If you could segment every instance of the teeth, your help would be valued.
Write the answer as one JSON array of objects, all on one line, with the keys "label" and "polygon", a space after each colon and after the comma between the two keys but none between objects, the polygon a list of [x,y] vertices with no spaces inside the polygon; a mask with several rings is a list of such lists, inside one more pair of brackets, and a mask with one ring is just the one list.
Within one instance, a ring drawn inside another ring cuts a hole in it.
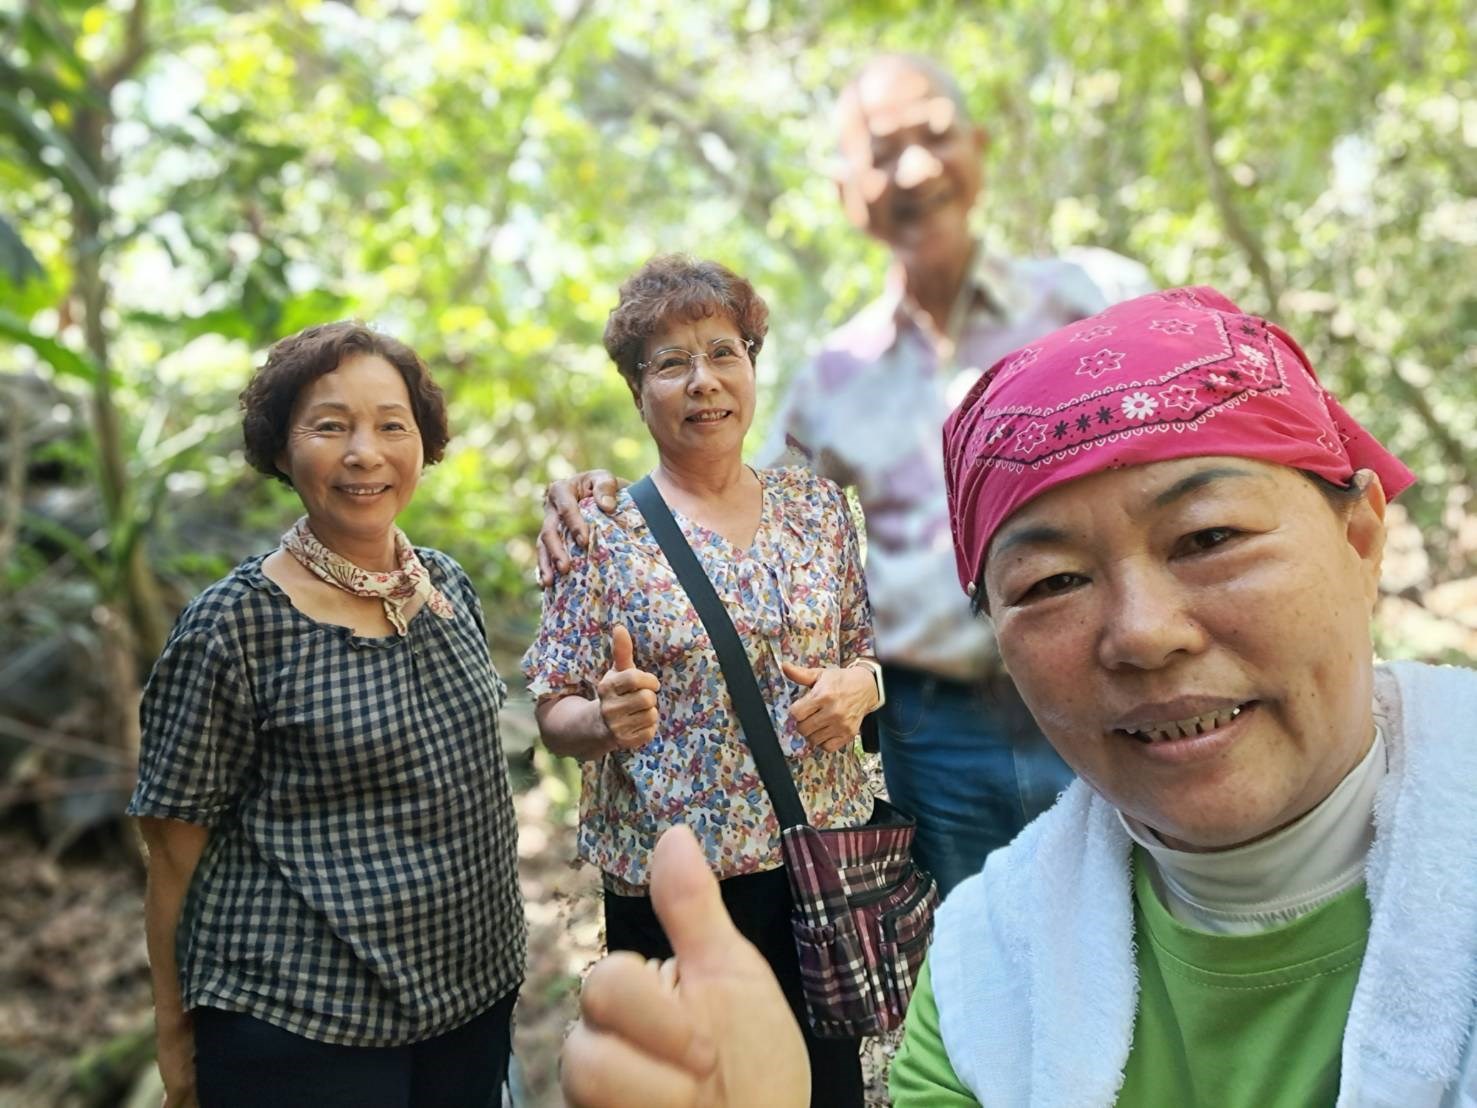
[{"label": "teeth", "polygon": [[1149,742],[1160,742],[1200,735],[1228,724],[1242,713],[1244,706],[1237,706],[1180,720],[1171,721],[1149,728],[1125,730],[1127,734]]},{"label": "teeth", "polygon": [[389,486],[382,486],[373,488],[343,488],[342,491],[352,496],[372,496],[384,492]]},{"label": "teeth", "polygon": [[727,412],[713,412],[709,413],[704,413],[691,417],[694,422],[714,422],[726,417]]}]

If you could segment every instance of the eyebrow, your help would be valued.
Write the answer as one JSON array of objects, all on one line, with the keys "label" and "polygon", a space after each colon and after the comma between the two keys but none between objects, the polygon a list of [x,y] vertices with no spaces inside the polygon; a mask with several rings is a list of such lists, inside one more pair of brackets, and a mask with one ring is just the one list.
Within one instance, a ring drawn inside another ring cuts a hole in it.
[{"label": "eyebrow", "polygon": [[1166,507],[1185,496],[1217,480],[1238,477],[1255,478],[1259,474],[1231,466],[1214,466],[1189,475],[1177,481],[1156,495],[1151,502],[1151,506],[1157,509]]},{"label": "eyebrow", "polygon": [[[1151,502],[1152,508],[1161,509],[1189,494],[1217,480],[1238,477],[1255,478],[1259,474],[1232,466],[1213,466],[1180,479],[1156,495]],[[1069,545],[1072,537],[1062,529],[1044,524],[1024,527],[1006,534],[991,551],[991,556],[998,556],[1015,547],[1026,545],[1038,546]]]},{"label": "eyebrow", "polygon": [[[349,405],[339,401],[321,401],[313,404],[309,411],[315,411],[326,409],[348,413],[352,410]],[[388,411],[398,411],[407,412],[411,409],[398,402],[388,402],[377,405],[377,411],[383,412]]]},{"label": "eyebrow", "polygon": [[1046,525],[1038,525],[1020,528],[1007,534],[993,550],[991,555],[997,557],[1014,547],[1024,545],[1063,545],[1069,542],[1069,536],[1064,530]]},{"label": "eyebrow", "polygon": [[[744,340],[740,338],[718,337],[706,341],[706,345],[712,345],[720,343],[737,344],[742,344]],[[670,345],[658,349],[650,356],[654,357],[665,352],[680,350],[686,352],[686,347],[679,345]]]}]

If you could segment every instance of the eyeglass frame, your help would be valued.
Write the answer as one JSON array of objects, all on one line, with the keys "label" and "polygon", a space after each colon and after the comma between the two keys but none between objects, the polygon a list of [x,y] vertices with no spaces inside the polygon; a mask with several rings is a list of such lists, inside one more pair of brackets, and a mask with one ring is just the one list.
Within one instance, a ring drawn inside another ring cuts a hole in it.
[{"label": "eyeglass frame", "polygon": [[[684,375],[690,373],[698,358],[708,359],[709,367],[713,368],[712,355],[703,351],[695,352],[679,346],[663,347],[654,352],[649,360],[636,363],[636,368],[644,377],[647,371],[660,356],[667,353],[680,351],[686,355],[688,360]],[[753,350],[755,343],[754,339],[742,338],[738,340],[742,347],[745,361],[753,366]],[[716,338],[708,341],[709,346],[718,343],[730,343],[735,340],[725,338]]]}]

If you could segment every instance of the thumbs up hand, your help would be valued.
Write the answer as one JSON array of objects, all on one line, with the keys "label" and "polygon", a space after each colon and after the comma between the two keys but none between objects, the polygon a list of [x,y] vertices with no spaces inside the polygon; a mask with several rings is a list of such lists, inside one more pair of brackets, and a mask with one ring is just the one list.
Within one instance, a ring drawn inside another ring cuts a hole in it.
[{"label": "thumbs up hand", "polygon": [[790,716],[796,720],[798,731],[811,745],[829,752],[841,751],[856,739],[864,716],[877,705],[877,687],[871,673],[863,668],[807,667],[784,661],[781,666],[786,677],[810,690],[790,706]]},{"label": "thumbs up hand", "polygon": [[615,953],[598,963],[584,983],[580,1019],[564,1045],[561,1070],[564,1094],[574,1108],[731,1108],[802,1108],[810,1102],[808,1058],[795,1018],[763,956],[735,928],[723,904],[719,888],[691,831],[678,825],[665,833],[655,849],[651,890],[653,907],[674,950],[676,973],[662,971],[630,952]]},{"label": "thumbs up hand", "polygon": [[657,677],[635,667],[633,642],[628,630],[618,623],[611,631],[612,666],[600,680],[596,689],[602,720],[616,749],[636,749],[650,742],[655,736],[659,720],[657,709],[657,693],[660,687]]}]

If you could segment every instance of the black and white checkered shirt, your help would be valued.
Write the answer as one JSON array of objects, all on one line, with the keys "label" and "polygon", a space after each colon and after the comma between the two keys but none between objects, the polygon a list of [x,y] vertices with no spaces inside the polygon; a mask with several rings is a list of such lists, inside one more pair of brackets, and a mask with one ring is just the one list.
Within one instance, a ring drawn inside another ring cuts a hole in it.
[{"label": "black and white checkered shirt", "polygon": [[183,1004],[241,1011],[313,1040],[355,1046],[402,1045],[445,1032],[478,1015],[520,984],[524,970],[525,926],[516,873],[516,826],[497,723],[504,688],[489,659],[479,601],[465,573],[445,554],[421,548],[417,553],[457,612],[453,621],[419,610],[405,637],[368,638],[307,618],[261,570],[262,556],[251,558],[202,593],[182,614],[143,694],[140,778],[128,812],[206,825],[211,832],[183,907],[176,939]]}]

